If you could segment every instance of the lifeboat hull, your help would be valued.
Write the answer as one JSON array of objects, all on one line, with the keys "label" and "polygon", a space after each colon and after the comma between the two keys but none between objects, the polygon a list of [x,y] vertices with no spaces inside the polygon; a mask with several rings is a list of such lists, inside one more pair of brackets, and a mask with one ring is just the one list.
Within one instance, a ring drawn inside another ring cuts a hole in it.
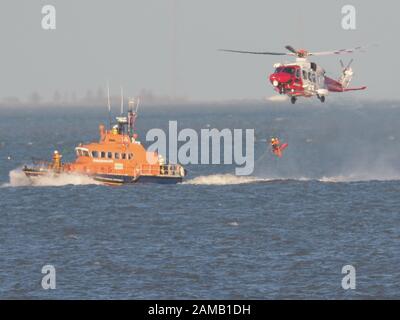
[{"label": "lifeboat hull", "polygon": [[136,177],[123,175],[105,174],[99,174],[93,176],[94,180],[101,182],[105,184],[117,185],[128,184],[145,183],[168,184],[175,184],[183,182],[183,178],[179,176],[149,176],[151,175],[145,176],[140,176]]},{"label": "lifeboat hull", "polygon": [[22,170],[27,177],[29,178],[34,177],[38,177],[48,175],[52,173],[54,174],[55,173],[54,171],[46,170],[41,169],[24,167]]},{"label": "lifeboat hull", "polygon": [[[170,176],[144,175],[136,177],[127,175],[105,174],[95,174],[93,175],[85,175],[92,178],[95,179],[94,180],[107,185],[120,185],[129,184],[144,183],[167,184],[174,184],[181,183],[184,179],[180,176]],[[55,177],[61,173],[71,174],[72,172],[61,171],[56,171],[52,169],[37,168],[31,167],[31,168],[25,166],[22,170],[28,178],[34,178],[51,175]]]}]

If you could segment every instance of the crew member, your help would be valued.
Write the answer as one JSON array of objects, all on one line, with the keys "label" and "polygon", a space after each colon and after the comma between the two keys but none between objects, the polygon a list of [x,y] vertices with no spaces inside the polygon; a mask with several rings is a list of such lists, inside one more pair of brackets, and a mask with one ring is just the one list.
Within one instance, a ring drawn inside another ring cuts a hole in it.
[{"label": "crew member", "polygon": [[55,170],[60,170],[61,168],[61,161],[62,155],[56,150],[55,149],[53,156],[53,166]]},{"label": "crew member", "polygon": [[119,125],[115,125],[115,127],[114,125],[111,131],[112,133],[113,134],[115,135],[119,133],[118,126]]}]

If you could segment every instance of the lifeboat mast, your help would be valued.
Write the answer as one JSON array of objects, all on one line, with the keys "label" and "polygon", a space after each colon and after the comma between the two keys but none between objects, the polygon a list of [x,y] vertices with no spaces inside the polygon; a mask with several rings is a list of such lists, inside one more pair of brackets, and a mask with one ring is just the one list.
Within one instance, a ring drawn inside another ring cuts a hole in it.
[{"label": "lifeboat mast", "polygon": [[[128,135],[130,141],[134,141],[136,137],[135,136],[135,122],[138,115],[139,103],[140,101],[138,97],[135,101],[135,98],[129,98],[128,103],[128,109],[127,116],[124,116],[124,105],[123,90],[121,86],[121,107],[120,116],[116,117],[117,124],[116,126],[119,134],[124,135]],[[108,102],[109,112],[110,114],[111,105],[110,107],[109,89],[108,92]],[[111,120],[110,122],[110,130],[112,129]]]}]

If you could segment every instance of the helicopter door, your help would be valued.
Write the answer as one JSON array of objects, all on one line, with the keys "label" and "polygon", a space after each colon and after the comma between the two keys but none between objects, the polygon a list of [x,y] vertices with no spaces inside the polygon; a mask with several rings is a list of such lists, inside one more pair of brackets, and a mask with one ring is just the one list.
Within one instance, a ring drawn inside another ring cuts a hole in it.
[{"label": "helicopter door", "polygon": [[306,83],[307,79],[308,81],[307,76],[307,72],[303,69],[302,68],[302,73],[303,83]]},{"label": "helicopter door", "polygon": [[295,75],[297,80],[300,80],[301,78],[300,73],[300,69],[296,69],[296,71]]},{"label": "helicopter door", "polygon": [[311,86],[310,79],[310,75],[309,77],[310,73],[305,69],[302,69],[303,86],[304,90],[306,91],[310,91],[310,84]]},{"label": "helicopter door", "polygon": [[300,68],[296,68],[295,70],[295,74],[294,85],[298,86],[296,87],[301,87],[301,78],[302,80],[301,74],[301,70]]},{"label": "helicopter door", "polygon": [[315,91],[316,89],[316,73],[314,71],[310,71],[309,74],[310,85],[310,89],[311,91]]}]

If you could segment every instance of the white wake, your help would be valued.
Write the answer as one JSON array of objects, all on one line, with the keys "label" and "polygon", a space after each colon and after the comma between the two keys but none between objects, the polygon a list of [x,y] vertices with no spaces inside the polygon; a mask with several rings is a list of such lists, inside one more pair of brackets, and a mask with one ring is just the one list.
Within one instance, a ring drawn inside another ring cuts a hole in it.
[{"label": "white wake", "polygon": [[10,187],[33,186],[54,186],[77,185],[82,185],[101,184],[90,177],[84,175],[72,174],[67,174],[65,173],[57,175],[57,176],[49,174],[44,176],[27,178],[22,170],[16,169],[9,172],[10,182],[2,185],[2,187]]},{"label": "white wake", "polygon": [[356,182],[377,181],[381,181],[400,180],[400,175],[394,175],[390,174],[386,175],[379,174],[375,175],[370,173],[364,174],[352,174],[346,175],[324,176],[319,178],[303,177],[266,177],[244,176],[236,176],[232,174],[219,174],[199,176],[183,182],[183,184],[194,185],[233,185],[257,183],[263,182],[286,181],[318,181],[324,183]]},{"label": "white wake", "polygon": [[186,181],[182,184],[201,185],[226,185],[247,184],[251,183],[271,181],[271,179],[261,178],[250,176],[238,176],[231,174],[215,174],[213,175],[199,176]]},{"label": "white wake", "polygon": [[366,173],[364,174],[352,174],[346,175],[328,176],[324,176],[316,180],[323,182],[333,183],[338,182],[356,182],[377,181],[383,181],[400,180],[400,175],[386,174],[388,175]]},{"label": "white wake", "polygon": [[[368,173],[363,174],[354,174],[330,176],[324,176],[319,178],[297,177],[267,177],[245,176],[237,176],[233,174],[221,174],[205,175],[196,177],[183,182],[182,184],[193,185],[234,185],[258,183],[262,182],[285,181],[317,181],[325,183],[355,182],[400,180],[400,175],[387,174],[387,175]],[[54,186],[77,185],[99,185],[101,183],[88,176],[76,174],[60,174],[56,176],[50,175],[28,178],[21,169],[16,169],[9,172],[9,182],[0,186],[3,187],[39,186]]]}]

